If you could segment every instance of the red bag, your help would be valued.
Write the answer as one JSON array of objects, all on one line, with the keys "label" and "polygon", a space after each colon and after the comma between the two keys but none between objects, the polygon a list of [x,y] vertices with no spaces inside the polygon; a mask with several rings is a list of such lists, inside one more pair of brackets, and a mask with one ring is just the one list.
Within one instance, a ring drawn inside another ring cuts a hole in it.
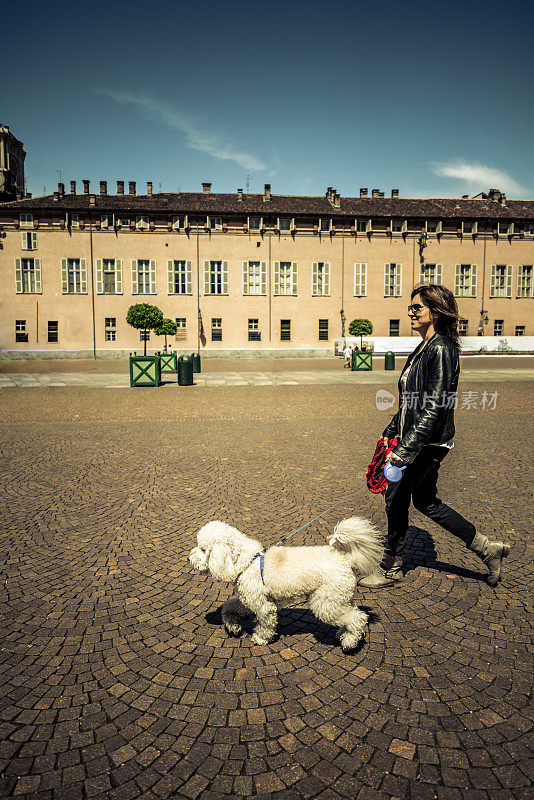
[{"label": "red bag", "polygon": [[397,438],[388,439],[388,447],[386,448],[381,437],[377,444],[373,458],[368,467],[367,476],[367,483],[369,490],[373,493],[384,493],[389,483],[383,475],[383,469],[386,461],[386,457],[397,444]]}]

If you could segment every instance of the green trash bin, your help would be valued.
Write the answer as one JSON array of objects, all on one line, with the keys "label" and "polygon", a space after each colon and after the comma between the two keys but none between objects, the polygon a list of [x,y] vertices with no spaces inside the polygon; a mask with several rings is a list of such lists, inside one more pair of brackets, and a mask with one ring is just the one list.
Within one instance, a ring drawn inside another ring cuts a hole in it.
[{"label": "green trash bin", "polygon": [[182,355],[178,360],[178,385],[183,386],[193,385],[193,361],[191,356],[187,355]]},{"label": "green trash bin", "polygon": [[372,351],[354,351],[353,354],[352,370],[355,371],[368,370],[372,370],[372,358],[373,354]]},{"label": "green trash bin", "polygon": [[192,353],[193,373],[201,373],[201,360],[200,353]]},{"label": "green trash bin", "polygon": [[387,351],[385,354],[385,370],[395,370],[395,355],[393,351]]}]

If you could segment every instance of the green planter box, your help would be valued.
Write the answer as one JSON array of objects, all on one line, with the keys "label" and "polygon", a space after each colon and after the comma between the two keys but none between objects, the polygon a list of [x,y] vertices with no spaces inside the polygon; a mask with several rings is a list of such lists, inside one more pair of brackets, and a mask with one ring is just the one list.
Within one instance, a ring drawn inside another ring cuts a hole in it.
[{"label": "green planter box", "polygon": [[161,369],[161,373],[177,373],[177,357],[176,353],[161,353],[160,357]]},{"label": "green planter box", "polygon": [[161,385],[161,365],[159,355],[145,356],[131,355],[129,360],[130,368],[130,387],[147,386],[156,387]]},{"label": "green planter box", "polygon": [[372,351],[354,351],[353,356],[352,371],[368,370],[372,370],[372,359],[373,355]]}]

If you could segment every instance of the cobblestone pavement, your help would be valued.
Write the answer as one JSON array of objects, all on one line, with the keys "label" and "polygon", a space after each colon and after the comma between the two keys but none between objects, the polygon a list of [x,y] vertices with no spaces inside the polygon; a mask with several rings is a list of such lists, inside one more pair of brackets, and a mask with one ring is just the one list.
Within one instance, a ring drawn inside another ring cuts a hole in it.
[{"label": "cobblestone pavement", "polygon": [[[389,415],[375,408],[376,386],[349,382],[342,385],[197,388],[174,392],[44,388],[0,393],[2,478],[2,578],[0,584],[1,695],[0,796],[52,800],[259,798],[263,800],[392,800],[526,800],[532,796],[532,550],[528,551],[531,527],[532,382],[489,383],[499,393],[495,412],[480,407],[458,411],[456,446],[441,468],[440,492],[489,536],[504,535],[514,543],[501,583],[493,590],[483,581],[484,566],[458,542],[414,511],[404,583],[394,589],[359,592],[355,601],[371,615],[367,638],[358,653],[342,654],[331,627],[316,622],[303,605],[280,612],[279,637],[269,646],[253,645],[248,630],[238,639],[225,635],[219,609],[233,588],[193,571],[187,560],[197,529],[208,520],[222,518],[269,545],[340,500],[341,505],[294,537],[294,544],[320,544],[340,518],[361,513],[384,527],[383,499],[367,492],[364,471]],[[481,384],[464,381],[460,390],[481,392]]]}]

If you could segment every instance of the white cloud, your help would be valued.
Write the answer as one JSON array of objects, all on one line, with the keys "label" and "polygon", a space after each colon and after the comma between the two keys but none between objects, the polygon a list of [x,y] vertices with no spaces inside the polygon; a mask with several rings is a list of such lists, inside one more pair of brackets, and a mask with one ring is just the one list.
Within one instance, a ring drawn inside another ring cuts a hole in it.
[{"label": "white cloud", "polygon": [[444,163],[434,163],[431,170],[438,176],[456,179],[465,182],[472,192],[482,190],[486,191],[490,188],[497,188],[507,193],[519,196],[525,194],[527,190],[516,181],[506,172],[478,163],[470,163],[460,160]]},{"label": "white cloud", "polygon": [[117,91],[109,89],[102,89],[98,92],[111,98],[117,103],[130,106],[147,118],[160,123],[185,135],[186,145],[192,149],[206,153],[217,159],[234,161],[246,170],[255,171],[263,171],[268,168],[262,161],[253,155],[238,150],[232,144],[225,142],[223,137],[216,132],[201,130],[200,124],[186,113],[178,110],[163,102],[145,95],[126,91]]}]

